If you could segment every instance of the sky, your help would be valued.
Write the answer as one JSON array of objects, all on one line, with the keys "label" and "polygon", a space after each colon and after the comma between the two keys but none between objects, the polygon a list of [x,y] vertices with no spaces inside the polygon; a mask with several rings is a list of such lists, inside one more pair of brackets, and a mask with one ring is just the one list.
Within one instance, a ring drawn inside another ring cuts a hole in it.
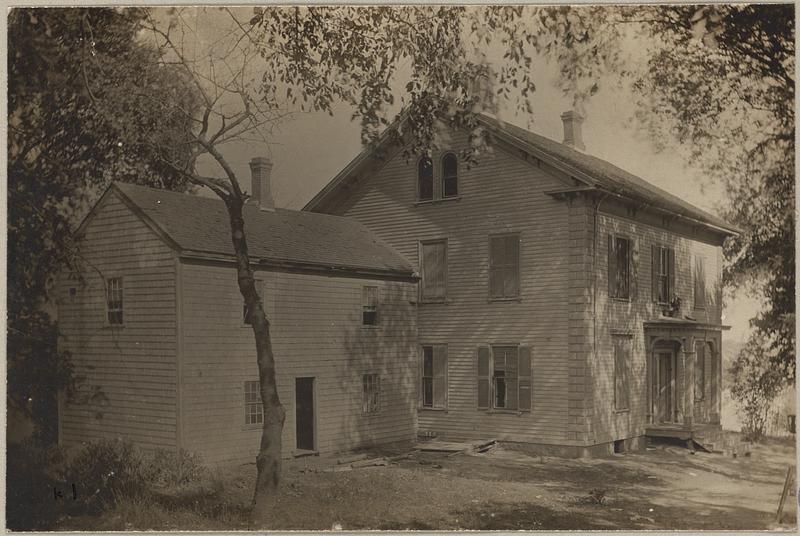
[{"label": "sky", "polygon": [[[249,160],[257,156],[267,156],[273,161],[272,180],[275,203],[279,207],[299,209],[361,152],[360,126],[352,120],[352,109],[345,105],[336,105],[332,115],[325,113],[296,113],[275,126],[265,142],[240,142],[226,145],[223,152],[239,177],[250,179]],[[675,151],[657,152],[649,136],[639,129],[633,117],[633,95],[610,79],[600,79],[600,90],[583,105],[583,139],[588,153],[608,161],[706,210],[714,212],[723,194],[721,188],[705,181],[701,171],[682,159]],[[572,96],[563,94],[555,85],[557,69],[541,57],[532,66],[537,89],[533,98],[533,116],[522,116],[502,106],[498,112],[499,118],[558,141],[564,139],[560,113],[572,108]],[[722,323],[732,325],[732,330],[723,333],[723,339],[738,342],[746,341],[749,331],[749,320],[759,308],[759,301],[740,294],[727,302]],[[193,22],[199,48],[216,43],[230,20],[226,14],[205,12],[196,14]],[[641,60],[645,46],[634,38],[628,37],[625,52],[632,63]],[[236,14],[246,20],[252,12],[250,8],[244,8]],[[249,183],[243,179],[243,186],[249,190]],[[403,84],[397,83],[398,95]]]}]

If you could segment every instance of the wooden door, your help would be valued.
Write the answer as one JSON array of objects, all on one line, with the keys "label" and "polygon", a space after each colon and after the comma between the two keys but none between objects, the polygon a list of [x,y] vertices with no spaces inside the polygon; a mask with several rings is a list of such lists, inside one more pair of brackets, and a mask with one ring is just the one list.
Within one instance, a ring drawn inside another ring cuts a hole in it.
[{"label": "wooden door", "polygon": [[314,377],[305,377],[303,378],[296,378],[295,393],[296,435],[296,448],[299,450],[314,450],[315,437],[314,430],[314,424],[315,420],[314,413]]},{"label": "wooden door", "polygon": [[657,400],[657,409],[658,421],[662,423],[670,423],[674,422],[676,395],[675,390],[676,380],[675,376],[676,368],[675,357],[673,351],[659,351],[657,354],[658,367]]}]

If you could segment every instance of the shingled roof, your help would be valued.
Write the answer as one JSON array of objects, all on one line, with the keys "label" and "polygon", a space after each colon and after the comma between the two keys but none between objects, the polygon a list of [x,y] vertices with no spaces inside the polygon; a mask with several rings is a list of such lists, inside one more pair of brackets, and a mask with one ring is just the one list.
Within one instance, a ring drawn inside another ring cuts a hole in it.
[{"label": "shingled roof", "polygon": [[738,233],[738,229],[715,215],[703,210],[641,178],[599,158],[575,149],[570,146],[553,140],[492,117],[481,115],[480,120],[493,130],[500,131],[533,148],[553,156],[558,160],[586,175],[594,187],[625,196],[637,198],[649,204],[732,233]]},{"label": "shingled roof", "polygon": [[[411,277],[415,269],[406,259],[379,239],[361,223],[349,218],[277,208],[273,211],[265,211],[254,205],[245,205],[243,212],[251,261],[339,270],[383,273]],[[234,257],[227,210],[222,200],[123,183],[114,183],[110,188],[119,193],[124,201],[175,248],[183,255],[198,257],[206,255]]]}]

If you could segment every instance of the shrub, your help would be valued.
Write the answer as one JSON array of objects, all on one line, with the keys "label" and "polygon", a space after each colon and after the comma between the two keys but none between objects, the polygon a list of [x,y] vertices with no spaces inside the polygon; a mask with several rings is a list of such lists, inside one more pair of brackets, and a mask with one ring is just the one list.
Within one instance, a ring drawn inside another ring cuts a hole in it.
[{"label": "shrub", "polygon": [[768,417],[773,401],[788,379],[785,372],[772,365],[768,355],[769,343],[761,338],[755,337],[750,339],[746,345],[738,354],[731,367],[731,375],[733,379],[731,390],[732,397],[736,400],[743,426],[742,430],[746,440],[757,441],[761,439],[765,432]]},{"label": "shrub", "polygon": [[76,489],[76,498],[71,502],[73,509],[83,513],[96,513],[115,503],[118,497],[124,496],[134,498],[142,495],[148,491],[150,477],[147,466],[139,454],[130,443],[117,440],[100,440],[86,445],[66,466],[63,472],[63,480],[70,485],[74,484]]},{"label": "shrub", "polygon": [[201,458],[198,454],[188,452],[182,449],[177,453],[163,449],[157,449],[154,453],[153,457],[149,464],[149,480],[156,485],[167,486],[178,486],[185,485],[198,480],[205,475],[206,471]]}]

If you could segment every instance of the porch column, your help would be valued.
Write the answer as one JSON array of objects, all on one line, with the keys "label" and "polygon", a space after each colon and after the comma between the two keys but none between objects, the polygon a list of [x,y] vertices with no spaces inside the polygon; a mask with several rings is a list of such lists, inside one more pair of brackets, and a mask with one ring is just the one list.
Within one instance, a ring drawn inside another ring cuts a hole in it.
[{"label": "porch column", "polygon": [[694,342],[694,337],[683,338],[684,372],[683,396],[684,404],[683,421],[685,427],[689,428],[693,427],[694,405],[695,363],[696,357]]}]

